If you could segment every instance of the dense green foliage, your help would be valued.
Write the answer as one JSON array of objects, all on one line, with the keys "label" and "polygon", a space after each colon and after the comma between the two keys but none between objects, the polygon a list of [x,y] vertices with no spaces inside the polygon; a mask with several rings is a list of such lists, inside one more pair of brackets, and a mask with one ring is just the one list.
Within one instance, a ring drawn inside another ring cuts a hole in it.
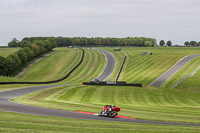
[{"label": "dense green foliage", "polygon": [[78,37],[73,38],[65,37],[59,37],[58,36],[57,41],[58,46],[68,46],[72,45],[87,46],[147,46],[151,47],[156,45],[156,40],[151,38],[140,37],[136,37],[118,38],[102,38],[98,37],[94,38]]},{"label": "dense green foliage", "polygon": [[187,41],[183,44],[186,46],[200,46],[200,40],[199,42],[193,41],[189,41],[191,42]]},{"label": "dense green foliage", "polygon": [[[26,63],[31,60],[35,57],[36,57],[49,51],[56,47],[55,39],[48,39],[46,40],[38,40],[33,42],[26,45],[22,48],[16,52],[15,53],[11,53],[10,55],[6,57],[1,57],[0,55],[0,75],[9,75],[13,73],[13,71],[20,67],[21,65]],[[13,39],[13,41],[9,43],[10,46],[14,47],[16,46],[16,42],[17,43],[21,43],[15,40],[17,39]],[[15,43],[13,43],[14,41]]]},{"label": "dense green foliage", "polygon": [[172,42],[171,41],[167,41],[166,46],[172,46]]},{"label": "dense green foliage", "polygon": [[165,45],[165,41],[163,40],[161,40],[159,44],[160,46],[164,46]]},{"label": "dense green foliage", "polygon": [[47,40],[45,39],[51,40],[55,39],[56,40],[55,44],[60,47],[67,46],[137,46],[142,47],[146,46],[148,47],[152,47],[156,45],[156,39],[143,37],[136,37],[118,38],[108,38],[110,37],[105,38],[97,37],[93,38],[79,37],[28,37],[30,38],[26,37],[21,40],[23,41],[19,41],[15,38],[9,43],[9,47],[23,47],[28,46],[32,43],[39,40]]},{"label": "dense green foliage", "polygon": [[19,47],[20,41],[15,38],[12,38],[14,39],[10,42],[8,44],[9,47]]}]

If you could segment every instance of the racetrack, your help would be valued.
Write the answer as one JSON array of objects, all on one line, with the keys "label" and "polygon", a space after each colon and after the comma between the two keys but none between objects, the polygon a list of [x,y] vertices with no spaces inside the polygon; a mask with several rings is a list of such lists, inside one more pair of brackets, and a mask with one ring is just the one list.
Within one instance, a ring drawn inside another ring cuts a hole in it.
[{"label": "racetrack", "polygon": [[100,76],[95,79],[97,79],[101,81],[105,80],[112,74],[114,70],[116,65],[116,61],[113,55],[109,52],[105,50],[99,49],[97,50],[101,52],[106,56],[107,62],[107,64],[103,72]]},{"label": "racetrack", "polygon": [[191,56],[187,56],[183,58],[174,65],[159,77],[150,84],[150,86],[159,87],[160,87],[170,78],[179,70],[186,64],[194,58],[200,56],[200,55],[189,55]]},{"label": "racetrack", "polygon": [[[19,113],[35,115],[48,116],[58,117],[71,118],[80,119],[97,120],[110,121],[129,122],[141,123],[158,124],[177,125],[196,126],[200,126],[200,124],[177,123],[167,122],[152,121],[144,120],[131,119],[123,118],[113,118],[99,117],[95,115],[90,114],[86,114],[73,112],[55,109],[51,109],[47,108],[33,106],[27,105],[22,104],[13,102],[12,99],[16,97],[24,95],[41,90],[53,87],[62,86],[68,86],[66,85],[47,85],[45,86],[41,86],[24,88],[20,89],[2,92],[0,92],[0,111],[14,112]],[[115,60],[112,54],[108,54],[112,59],[113,60],[109,60],[107,57],[107,64],[106,68],[110,63],[112,69],[107,69],[105,68],[104,72],[98,77],[103,80],[105,80],[112,72],[114,68]],[[103,50],[105,52],[104,54],[107,55],[105,53],[110,53]]]},{"label": "racetrack", "polygon": [[46,108],[33,106],[16,103],[10,100],[16,97],[20,96],[37,91],[48,88],[53,87],[60,86],[58,85],[49,85],[47,86],[43,86],[31,87],[14,90],[2,92],[0,92],[0,111],[14,112],[19,113],[35,115],[48,116],[58,117],[71,118],[81,119],[96,120],[112,121],[127,122],[143,123],[156,124],[178,125],[195,126],[200,126],[200,124],[193,124],[181,123],[163,122],[156,121],[140,120],[135,119],[117,118],[113,118],[99,117],[95,115],[89,114],[85,114],[67,111]]}]

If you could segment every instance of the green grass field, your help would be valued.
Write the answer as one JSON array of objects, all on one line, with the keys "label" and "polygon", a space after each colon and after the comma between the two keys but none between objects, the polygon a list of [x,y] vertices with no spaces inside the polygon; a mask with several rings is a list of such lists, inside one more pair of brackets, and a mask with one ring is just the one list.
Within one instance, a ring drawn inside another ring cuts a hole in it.
[{"label": "green grass field", "polygon": [[106,65],[106,59],[104,55],[100,52],[96,50],[92,49],[85,49],[85,56],[82,63],[70,76],[70,77],[63,81],[57,84],[67,83],[72,84],[81,84],[83,82],[90,81],[96,78],[103,72],[104,68]]},{"label": "green grass field", "polygon": [[195,123],[200,123],[199,119],[200,119],[199,111],[200,107],[200,101],[199,94],[188,91],[179,90],[163,89],[148,88],[126,87],[106,87],[84,86],[66,86],[62,87],[52,88],[17,98],[15,101],[26,104],[41,106],[52,108],[74,111],[80,111],[84,110],[98,113],[104,105],[109,104],[116,105],[122,108],[119,114],[121,115],[128,116],[139,119],[174,122]]},{"label": "green grass field", "polygon": [[[187,76],[195,70],[200,66],[200,61],[199,63],[200,57],[197,57],[191,61],[181,68],[181,70],[179,71],[166,82],[162,87],[163,88],[167,88],[165,87],[169,88],[171,87]],[[194,86],[200,86],[199,81],[199,77],[195,77],[198,76],[200,73],[200,71],[198,71],[198,72],[187,79],[178,86],[176,87],[180,89],[180,88],[187,89],[194,87]],[[194,88],[197,90],[199,90],[198,87]]]},{"label": "green grass field", "polygon": [[0,56],[6,57],[10,54],[15,52],[19,50],[21,48],[0,48]]},{"label": "green grass field", "polygon": [[75,132],[100,133],[104,132],[115,133],[121,133],[125,132],[136,133],[187,133],[196,133],[200,132],[200,127],[180,126],[161,125],[145,124],[134,123],[118,122],[96,121],[91,120],[87,120],[71,119],[67,118],[47,117],[21,114],[4,112],[0,112],[0,132],[4,132],[25,133],[55,133],[55,132],[59,133],[70,132],[74,133]]},{"label": "green grass field", "polygon": [[[131,83],[141,83],[144,85],[148,85],[152,82],[158,77],[182,58],[188,55],[194,54],[198,54],[200,53],[200,49],[198,48],[171,48],[158,47],[154,48],[124,48],[122,49],[123,53],[127,55],[127,59],[124,68],[120,77],[120,80],[124,80]],[[153,55],[139,55],[144,51],[149,51],[153,53]]]},{"label": "green grass field", "polygon": [[58,79],[63,77],[77,64],[81,57],[81,53],[82,53],[80,49],[74,50],[75,49],[63,48],[58,48],[59,52],[56,53],[47,57],[46,58],[31,66],[20,78],[20,79],[24,79],[30,81],[48,81]]},{"label": "green grass field", "polygon": [[[99,112],[105,104],[115,104],[121,108],[120,115],[130,116],[138,119],[189,123],[200,123],[200,96],[199,82],[200,70],[195,74],[186,80],[176,88],[171,89],[172,86],[193,71],[200,65],[199,62],[200,57],[197,57],[187,64],[171,78],[160,88],[154,87],[149,87],[148,85],[169,68],[186,55],[196,54],[200,54],[200,48],[176,48],[156,47],[154,48],[122,48],[122,51],[113,51],[113,48],[103,48],[112,52],[115,57],[117,62],[115,72],[107,79],[115,79],[116,76],[124,55],[126,55],[127,59],[119,80],[131,83],[141,83],[145,86],[141,88],[135,87],[108,87],[86,86],[80,85],[82,81],[89,81],[101,74],[106,64],[106,60],[103,54],[93,49],[85,49],[86,53],[82,64],[71,74],[69,78],[56,84],[73,84],[75,85],[51,88],[16,98],[14,100],[21,103],[72,111],[82,110],[94,112]],[[199,127],[166,126],[145,124],[141,124],[119,123],[119,128],[109,128],[108,131],[115,132],[115,131],[136,132],[199,132]],[[104,122],[95,121],[94,128],[98,129],[97,132],[105,132],[105,128],[101,126]],[[40,70],[41,66],[52,60],[55,60],[53,56],[50,56],[47,62],[41,62],[41,65],[37,64],[34,68]],[[81,129],[93,132],[88,128],[80,127],[78,122],[74,125],[78,126],[80,130],[76,130],[78,133]],[[148,51],[153,53],[153,55],[140,55],[143,51]],[[90,126],[93,122],[84,120],[80,120],[79,122],[84,121],[85,125]],[[69,59],[65,63],[67,67],[70,63],[71,64]],[[44,74],[40,74],[44,79],[48,79]],[[6,88],[11,89],[15,87],[7,85]],[[126,124],[131,125],[128,129],[125,130]],[[58,62],[62,64],[60,60],[64,58],[57,58]],[[36,131],[41,128],[39,126],[32,131]],[[65,71],[64,67],[59,67],[59,69]],[[50,77],[58,76],[52,71],[54,74]],[[144,126],[142,129],[140,125]],[[50,69],[46,70],[50,72]],[[68,120],[63,118],[62,120]],[[76,121],[74,118],[72,121]],[[62,129],[62,125],[61,127],[58,129]]]}]

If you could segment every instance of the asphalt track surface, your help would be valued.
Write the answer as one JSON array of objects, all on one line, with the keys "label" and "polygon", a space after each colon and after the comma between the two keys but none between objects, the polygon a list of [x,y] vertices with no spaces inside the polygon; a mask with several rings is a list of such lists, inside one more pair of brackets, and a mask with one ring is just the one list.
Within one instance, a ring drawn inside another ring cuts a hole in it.
[{"label": "asphalt track surface", "polygon": [[159,87],[160,87],[170,78],[179,70],[186,64],[194,58],[198,57],[199,56],[200,56],[200,55],[190,55],[191,56],[187,56],[183,58],[174,65],[159,77],[154,81],[150,84],[150,86]]},{"label": "asphalt track surface", "polygon": [[109,52],[105,50],[99,49],[97,50],[101,52],[106,56],[107,62],[107,64],[103,72],[100,76],[95,79],[97,79],[101,81],[105,80],[112,74],[114,70],[116,65],[116,61],[113,55]]},{"label": "asphalt track surface", "polygon": [[14,90],[2,92],[0,92],[0,111],[12,112],[26,114],[34,115],[47,116],[57,117],[68,118],[82,119],[93,120],[111,121],[124,122],[145,123],[152,124],[158,124],[175,125],[194,126],[200,126],[200,124],[193,124],[181,123],[163,122],[155,121],[141,120],[133,119],[119,118],[115,118],[99,117],[95,115],[78,113],[74,112],[66,111],[62,110],[52,109],[34,106],[26,105],[18,103],[16,103],[10,100],[16,97],[20,96],[34,92],[44,89],[52,87],[56,87],[60,85],[49,85],[47,86],[43,86],[31,87]]}]

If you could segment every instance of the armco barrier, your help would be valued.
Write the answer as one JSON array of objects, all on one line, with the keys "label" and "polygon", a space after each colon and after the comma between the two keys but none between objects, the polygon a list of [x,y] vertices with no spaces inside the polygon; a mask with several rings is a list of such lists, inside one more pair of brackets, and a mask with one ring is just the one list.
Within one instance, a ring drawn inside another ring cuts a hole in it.
[{"label": "armco barrier", "polygon": [[82,85],[90,85],[103,86],[131,86],[142,87],[142,84],[128,84],[125,82],[82,82]]},{"label": "armco barrier", "polygon": [[67,75],[60,79],[51,81],[41,82],[0,82],[0,84],[46,84],[59,82],[69,77],[73,71],[77,68],[78,68],[78,65],[79,67],[82,62],[84,58],[84,49],[82,49],[82,56],[80,61],[79,62]]},{"label": "armco barrier", "polygon": [[115,80],[117,82],[123,68],[126,58],[126,56],[124,56],[124,58],[119,71]]}]

